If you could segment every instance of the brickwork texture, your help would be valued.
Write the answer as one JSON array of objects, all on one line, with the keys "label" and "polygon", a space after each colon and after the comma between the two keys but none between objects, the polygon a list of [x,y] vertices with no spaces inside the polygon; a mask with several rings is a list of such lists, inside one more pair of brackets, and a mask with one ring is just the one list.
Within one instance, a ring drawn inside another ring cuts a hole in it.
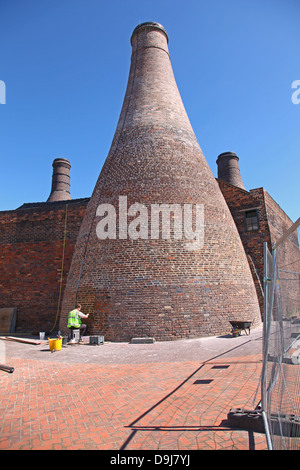
[{"label": "brickwork texture", "polygon": [[1,292],[0,307],[17,307],[17,331],[32,333],[42,331],[49,332],[55,325],[59,304],[59,297],[60,289],[63,291],[71,261],[76,240],[86,205],[86,200],[74,200],[67,203],[30,204],[14,211],[2,211],[0,218],[0,286]]}]

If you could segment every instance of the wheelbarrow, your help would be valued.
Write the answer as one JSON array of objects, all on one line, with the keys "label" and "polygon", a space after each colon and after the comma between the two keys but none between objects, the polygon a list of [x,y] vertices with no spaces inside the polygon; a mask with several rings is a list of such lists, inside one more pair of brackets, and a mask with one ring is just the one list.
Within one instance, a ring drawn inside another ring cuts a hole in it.
[{"label": "wheelbarrow", "polygon": [[[232,335],[236,337],[236,336],[240,336],[243,329],[245,331],[246,335],[250,335],[250,329],[252,322],[250,321],[230,321],[230,323],[232,327]],[[247,332],[248,329],[248,334]]]}]

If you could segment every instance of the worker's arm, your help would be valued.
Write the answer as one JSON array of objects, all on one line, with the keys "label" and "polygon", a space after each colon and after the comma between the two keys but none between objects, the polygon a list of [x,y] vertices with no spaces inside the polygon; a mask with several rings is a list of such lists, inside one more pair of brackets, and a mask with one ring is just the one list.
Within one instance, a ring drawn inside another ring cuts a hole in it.
[{"label": "worker's arm", "polygon": [[89,314],[86,314],[86,315],[81,312],[78,312],[79,316],[82,318],[88,318],[89,316]]}]

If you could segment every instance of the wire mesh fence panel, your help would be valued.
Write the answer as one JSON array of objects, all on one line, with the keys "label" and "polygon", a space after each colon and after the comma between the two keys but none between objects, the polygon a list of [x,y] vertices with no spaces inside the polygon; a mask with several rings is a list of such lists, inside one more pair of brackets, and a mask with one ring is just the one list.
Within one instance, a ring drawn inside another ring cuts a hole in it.
[{"label": "wire mesh fence panel", "polygon": [[294,224],[290,230],[274,245],[272,255],[266,248],[265,253],[265,309],[264,346],[265,384],[262,392],[263,404],[266,414],[272,450],[287,450],[300,449],[300,258],[298,228],[300,224],[300,218],[299,223]]}]

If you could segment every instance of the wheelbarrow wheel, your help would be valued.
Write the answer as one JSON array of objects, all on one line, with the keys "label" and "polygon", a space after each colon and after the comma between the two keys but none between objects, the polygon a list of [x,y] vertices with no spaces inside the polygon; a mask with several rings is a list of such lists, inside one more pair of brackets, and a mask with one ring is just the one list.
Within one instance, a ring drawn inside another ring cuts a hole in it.
[{"label": "wheelbarrow wheel", "polygon": [[233,327],[232,331],[232,335],[235,337],[240,336],[241,334],[241,330],[237,327]]}]

